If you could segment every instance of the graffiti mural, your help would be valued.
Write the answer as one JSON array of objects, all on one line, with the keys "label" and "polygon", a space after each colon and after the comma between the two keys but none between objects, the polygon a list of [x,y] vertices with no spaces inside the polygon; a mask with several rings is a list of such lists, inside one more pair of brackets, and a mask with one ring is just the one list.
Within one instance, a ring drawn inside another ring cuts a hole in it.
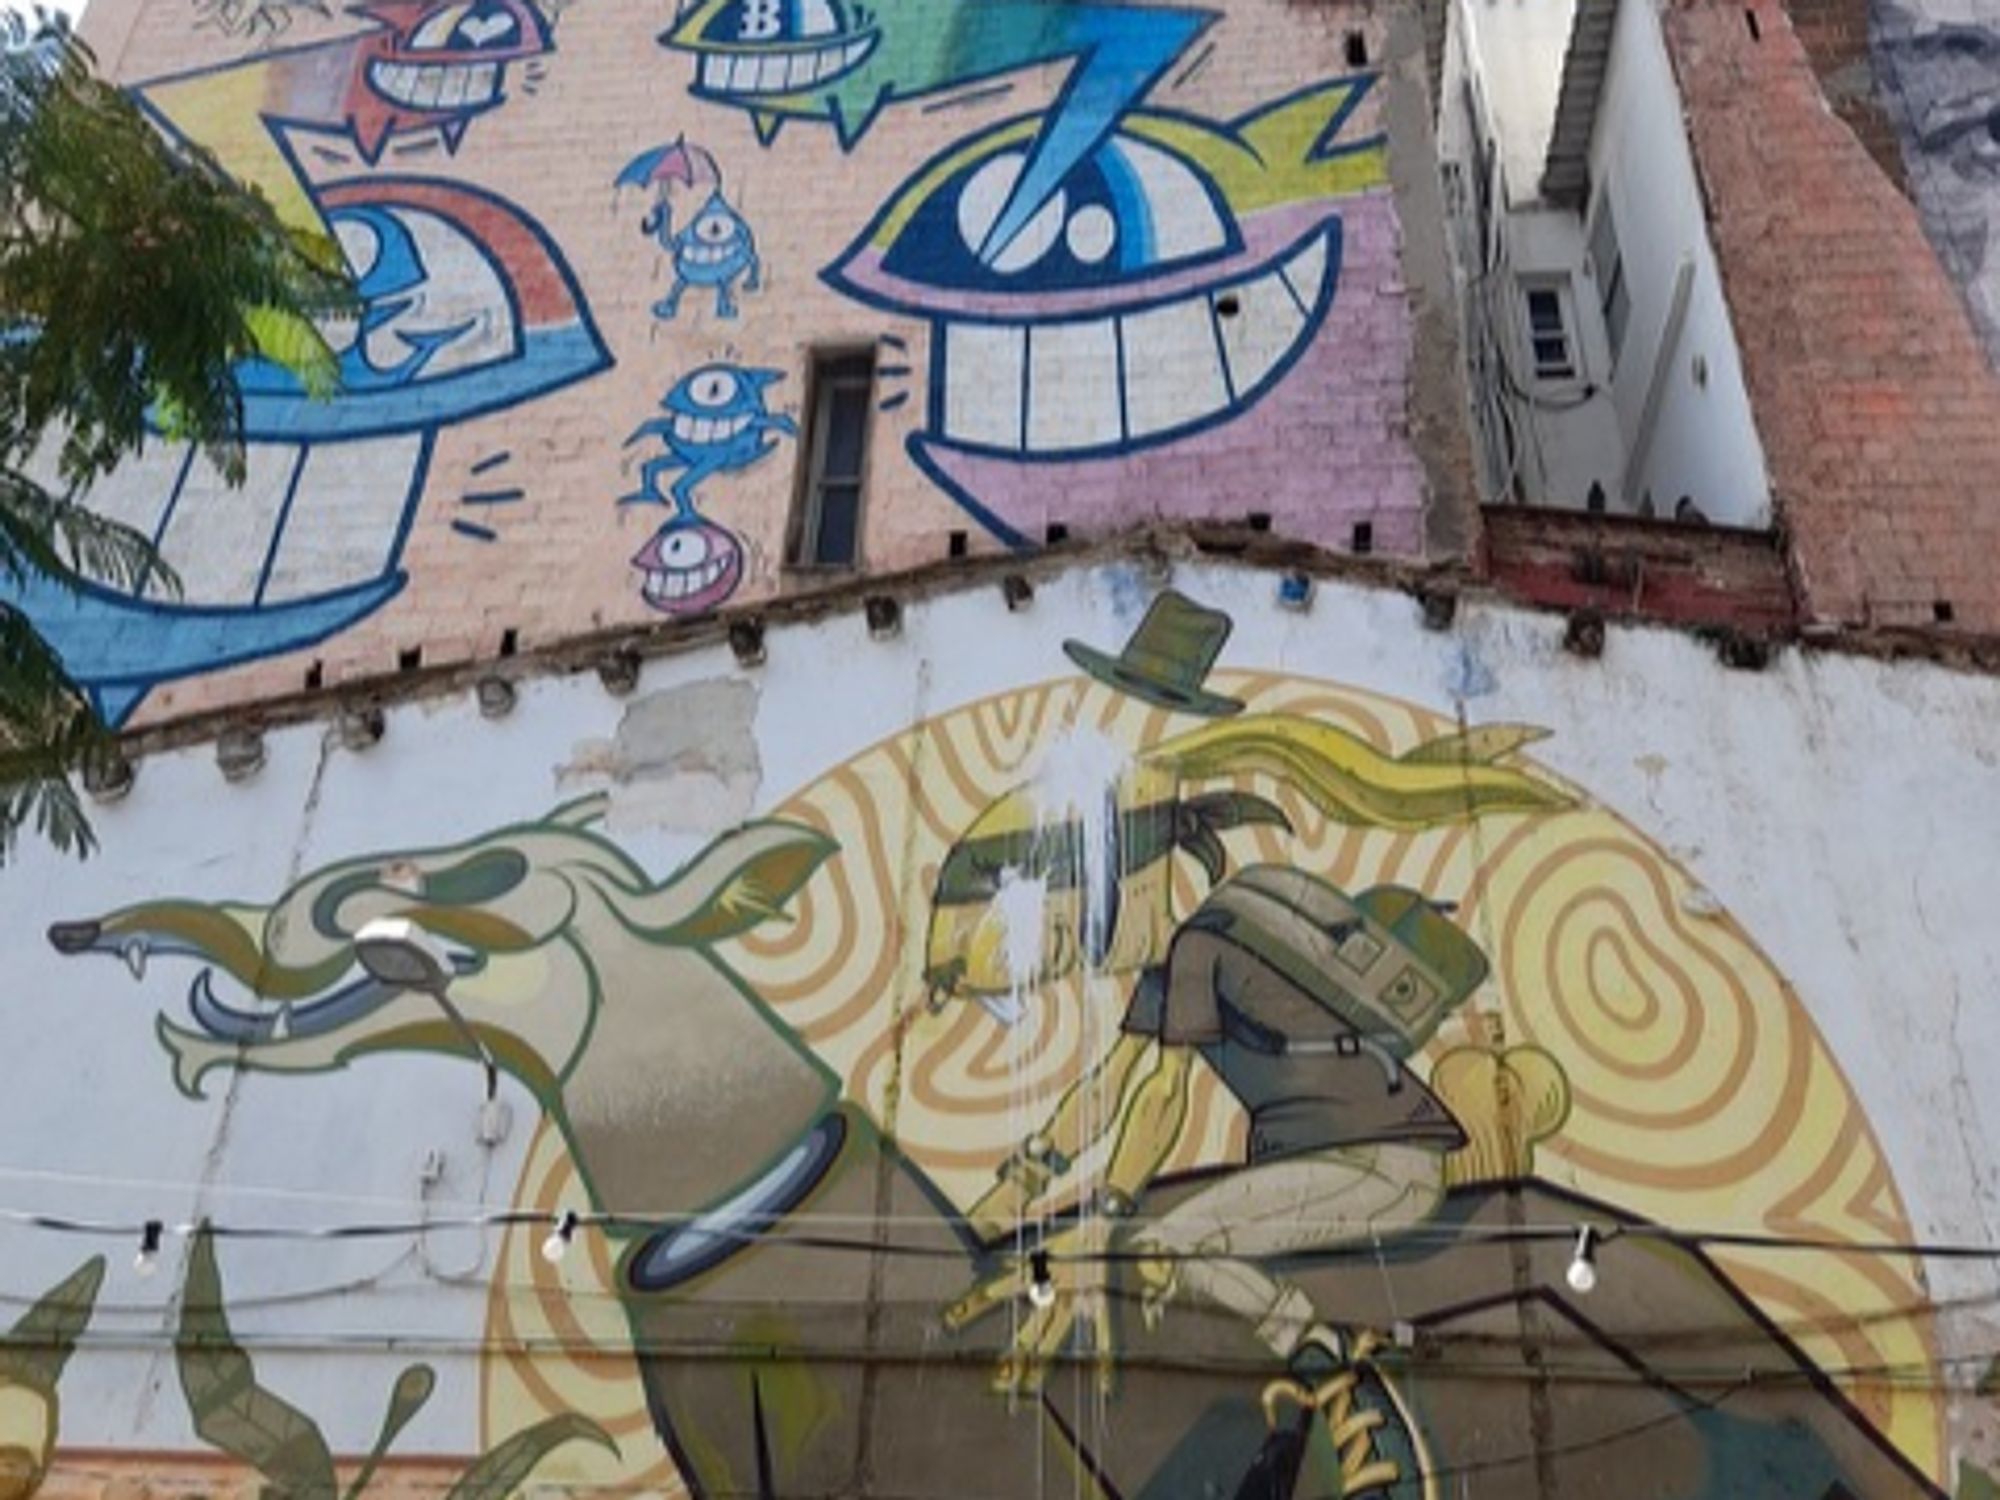
[{"label": "graffiti mural", "polygon": [[[760,288],[764,272],[751,227],[724,198],[721,172],[711,153],[682,139],[637,155],[618,175],[617,187],[652,188],[653,200],[641,227],[668,258],[674,280],[668,294],[652,308],[656,318],[669,321],[678,315],[681,298],[690,285],[713,291],[716,317],[731,320],[739,314],[734,287],[753,292]],[[676,184],[703,196],[687,222],[676,229],[671,188]]]},{"label": "graffiti mural", "polygon": [[1909,181],[1935,249],[1960,289],[1992,360],[2000,365],[2000,221],[2000,10],[1976,0],[1874,0],[1869,28],[1880,98],[1900,137]]},{"label": "graffiti mural", "polygon": [[[359,35],[141,87],[138,97],[168,131],[211,151],[297,225],[322,229],[346,259],[362,303],[358,317],[325,330],[339,355],[340,390],[331,400],[312,400],[285,370],[255,362],[240,370],[248,481],[235,490],[190,445],[158,443],[92,493],[92,504],[150,536],[180,580],[178,597],[153,580],[130,595],[91,585],[75,593],[34,578],[5,589],[51,642],[110,723],[122,723],[154,685],[317,643],[372,613],[403,588],[400,555],[425,485],[438,429],[519,404],[593,374],[610,363],[579,285],[544,229],[507,200],[465,182],[382,172],[343,179],[305,168],[295,140],[335,132],[372,163],[393,135],[430,130],[453,149],[474,117],[501,104],[507,69],[548,49],[548,26],[525,0],[420,5],[397,2],[369,8],[375,24]],[[241,113],[245,98],[258,102],[253,120]]]},{"label": "graffiti mural", "polygon": [[[947,151],[913,176],[826,277],[838,289],[888,310],[930,319],[932,356],[928,425],[909,441],[911,458],[999,537],[1026,545],[1052,492],[1089,494],[1139,471],[1155,481],[1149,504],[1165,516],[1212,514],[1213,496],[1196,476],[1280,447],[1311,418],[1350,355],[1341,338],[1323,336],[1341,281],[1343,250],[1350,234],[1377,243],[1390,221],[1381,137],[1339,138],[1371,86],[1364,77],[1318,86],[1225,125],[1146,110],[1127,114],[996,255],[986,249],[997,218],[1026,171],[1040,127],[1032,119],[999,126]],[[1318,475],[1312,504],[1338,504]],[[1258,501],[1267,508],[1285,499],[1282,479]],[[1396,510],[1394,494],[1377,494],[1370,506]]]},{"label": "graffiti mural", "polygon": [[[695,614],[716,608],[733,594],[744,574],[744,551],[736,535],[703,517],[697,507],[697,488],[710,478],[754,466],[775,451],[780,436],[796,436],[797,426],[789,416],[768,411],[765,392],[782,377],[782,371],[713,363],[698,369],[678,381],[659,402],[664,415],[641,424],[628,439],[626,447],[657,440],[663,451],[641,463],[639,490],[621,498],[620,503],[667,505],[674,514],[632,560],[642,574],[646,603],[668,614]],[[680,471],[662,494],[665,476]]]},{"label": "graffiti mural", "polygon": [[[1638,1471],[1662,1497],[1936,1496],[1937,1386],[1838,1373],[1936,1367],[1915,1266],[1840,1252],[1840,1242],[1911,1237],[1907,1217],[1866,1117],[1794,994],[1727,916],[1689,916],[1689,879],[1655,845],[1528,756],[1542,729],[1452,719],[1409,703],[1285,672],[1225,667],[1230,617],[1169,590],[1119,639],[1073,636],[1053,676],[942,712],[853,755],[659,877],[606,835],[601,794],[438,848],[385,847],[323,865],[263,901],[158,899],[62,919],[47,934],[59,954],[113,957],[165,1006],[154,1027],[179,1091],[200,1099],[218,1073],[329,1074],[399,1051],[473,1058],[466,1026],[542,1111],[514,1201],[539,1221],[510,1228],[492,1274],[483,1384],[487,1432],[568,1431],[596,1482],[721,1494],[1034,1494],[1051,1473],[1088,1495],[1439,1495],[1476,1473],[1481,1494],[1595,1493]],[[1818,1249],[1705,1248],[1643,1232],[1650,1223],[1811,1225]],[[587,1209],[614,1216],[559,1266],[535,1249],[550,1216]],[[1515,1334],[1532,1322],[1586,1379],[1527,1381]],[[359,932],[387,916],[441,980],[433,994]],[[1577,1223],[1598,1232],[1601,1284],[1580,1290],[1563,1276]],[[1527,1386],[1538,1389],[1546,1440],[1525,1438]]]}]

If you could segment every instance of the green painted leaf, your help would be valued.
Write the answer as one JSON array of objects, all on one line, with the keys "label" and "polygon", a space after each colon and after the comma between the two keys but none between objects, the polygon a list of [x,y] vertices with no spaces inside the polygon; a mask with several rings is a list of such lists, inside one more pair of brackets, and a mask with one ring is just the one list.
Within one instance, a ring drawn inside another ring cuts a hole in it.
[{"label": "green painted leaf", "polygon": [[429,1366],[419,1364],[407,1367],[398,1378],[392,1390],[389,1404],[372,1448],[344,1493],[344,1500],[353,1500],[362,1493],[376,1471],[391,1444],[427,1401],[435,1389],[436,1375]]},{"label": "green painted leaf", "polygon": [[1961,1462],[1955,1500],[2000,1500],[2000,1486],[1988,1472],[1978,1465],[1970,1462]]},{"label": "green painted leaf", "polygon": [[268,1481],[266,1493],[274,1500],[333,1500],[337,1492],[334,1467],[324,1438],[315,1422],[257,1383],[252,1361],[235,1340],[227,1322],[212,1236],[205,1226],[196,1233],[183,1293],[176,1352],[181,1381],[197,1436],[210,1445],[252,1466]]},{"label": "green painted leaf", "polygon": [[312,399],[328,399],[340,389],[338,362],[323,336],[310,319],[283,308],[260,306],[245,310],[244,321],[260,355],[297,377]]},{"label": "green painted leaf", "polygon": [[0,1341],[0,1379],[38,1392],[45,1396],[52,1395],[63,1369],[90,1320],[105,1271],[105,1257],[94,1256],[41,1297]]},{"label": "green painted leaf", "polygon": [[613,1438],[594,1422],[576,1413],[554,1416],[515,1434],[488,1452],[465,1471],[449,1493],[445,1500],[507,1500],[528,1478],[546,1455],[571,1440],[588,1440],[616,1456],[619,1450]]}]

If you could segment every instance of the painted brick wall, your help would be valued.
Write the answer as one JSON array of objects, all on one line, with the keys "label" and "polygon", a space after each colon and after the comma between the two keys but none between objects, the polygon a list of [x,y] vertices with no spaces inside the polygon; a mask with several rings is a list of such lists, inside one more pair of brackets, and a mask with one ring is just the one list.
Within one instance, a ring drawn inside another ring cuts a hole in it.
[{"label": "painted brick wall", "polygon": [[860,558],[877,571],[1162,520],[1268,517],[1274,530],[1334,547],[1417,554],[1433,489],[1464,481],[1449,320],[1424,225],[1436,199],[1420,30],[1401,6],[1240,1],[1210,8],[988,0],[877,7],[878,30],[842,0],[708,0],[675,22],[660,8],[521,0],[386,0],[361,15],[298,0],[99,0],[89,14],[101,56],[168,129],[208,147],[294,219],[337,234],[370,300],[338,402],[309,407],[279,385],[252,396],[251,483],[235,493],[164,445],[103,486],[95,502],[158,537],[187,584],[186,599],[22,598],[111,716],[141,722],[748,601],[825,581],[786,566],[787,524],[808,458],[808,370],[816,347],[875,351]]},{"label": "painted brick wall", "polygon": [[1822,96],[1810,59],[1778,0],[1722,5],[1706,0],[1671,0],[1664,17],[1781,520],[1789,530],[1805,613],[1812,620],[1901,625],[1939,622],[1988,633],[2000,628],[2000,584],[1991,567],[2000,529],[1991,476],[2000,470],[2000,396],[1962,302],[1925,238],[1916,213]]}]

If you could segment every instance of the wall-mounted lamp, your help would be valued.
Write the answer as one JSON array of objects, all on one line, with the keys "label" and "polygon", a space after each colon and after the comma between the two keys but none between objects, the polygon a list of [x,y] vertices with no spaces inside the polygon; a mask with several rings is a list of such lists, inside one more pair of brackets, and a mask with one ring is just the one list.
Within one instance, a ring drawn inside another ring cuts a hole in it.
[{"label": "wall-mounted lamp", "polygon": [[338,715],[336,726],[340,742],[348,750],[358,752],[367,750],[380,742],[386,731],[386,717],[380,705],[370,703],[345,707]]},{"label": "wall-mounted lamp", "polygon": [[261,730],[244,725],[224,731],[217,742],[216,752],[217,763],[226,781],[233,783],[241,782],[256,774],[265,764],[267,756],[264,739]]},{"label": "wall-mounted lamp", "polygon": [[766,659],[764,622],[760,617],[747,616],[733,620],[728,627],[729,644],[739,666],[747,668],[762,665]]},{"label": "wall-mounted lamp", "polygon": [[640,659],[634,651],[620,649],[610,652],[598,660],[596,671],[606,692],[615,697],[627,696],[637,688],[641,667]]},{"label": "wall-mounted lamp", "polygon": [[87,794],[96,802],[107,805],[119,801],[130,792],[135,780],[135,767],[116,745],[110,745],[101,753],[87,757],[82,768],[82,783]]},{"label": "wall-mounted lamp", "polygon": [[899,601],[891,595],[871,595],[864,600],[864,608],[869,636],[876,640],[888,640],[900,634],[902,626],[902,609]]},{"label": "wall-mounted lamp", "polygon": [[1419,593],[1420,614],[1423,626],[1429,630],[1441,632],[1451,628],[1455,620],[1458,599],[1455,591],[1448,589],[1426,589]]},{"label": "wall-mounted lamp", "polygon": [[1028,578],[1020,574],[1008,574],[1002,578],[1001,587],[1006,606],[1010,612],[1018,612],[1029,607],[1034,598],[1034,588]]},{"label": "wall-mounted lamp", "polygon": [[1285,573],[1278,579],[1277,600],[1279,607],[1296,612],[1305,612],[1310,609],[1315,587],[1313,578],[1302,571],[1294,570]]},{"label": "wall-mounted lamp", "polygon": [[517,699],[517,692],[513,683],[506,678],[490,675],[479,679],[475,688],[478,710],[483,718],[496,719],[506,716],[514,709]]},{"label": "wall-mounted lamp", "polygon": [[542,1242],[540,1252],[544,1260],[552,1265],[560,1263],[565,1257],[579,1225],[579,1215],[573,1210],[564,1210],[557,1216],[549,1233]]},{"label": "wall-mounted lamp", "polygon": [[1565,1272],[1565,1281],[1572,1290],[1582,1295],[1591,1294],[1599,1281],[1595,1262],[1597,1231],[1591,1226],[1585,1225],[1580,1228],[1571,1260]]},{"label": "wall-mounted lamp", "polygon": [[1596,610],[1584,609],[1573,612],[1567,619],[1563,641],[1564,649],[1574,655],[1587,659],[1601,658],[1605,645],[1606,631],[1604,618]]},{"label": "wall-mounted lamp", "polygon": [[401,917],[380,917],[363,924],[353,938],[357,961],[378,984],[423,993],[434,1001],[482,1065],[485,1075],[485,1099],[490,1104],[497,1098],[498,1066],[489,1048],[446,993],[457,972],[435,938],[415,922]]}]

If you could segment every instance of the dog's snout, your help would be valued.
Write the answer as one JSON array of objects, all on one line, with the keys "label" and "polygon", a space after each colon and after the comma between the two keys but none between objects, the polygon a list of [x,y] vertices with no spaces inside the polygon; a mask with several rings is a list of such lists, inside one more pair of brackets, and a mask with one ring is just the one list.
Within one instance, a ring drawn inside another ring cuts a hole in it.
[{"label": "dog's snout", "polygon": [[88,951],[96,945],[102,932],[101,924],[94,920],[56,922],[48,928],[48,940],[59,953],[73,954]]}]

